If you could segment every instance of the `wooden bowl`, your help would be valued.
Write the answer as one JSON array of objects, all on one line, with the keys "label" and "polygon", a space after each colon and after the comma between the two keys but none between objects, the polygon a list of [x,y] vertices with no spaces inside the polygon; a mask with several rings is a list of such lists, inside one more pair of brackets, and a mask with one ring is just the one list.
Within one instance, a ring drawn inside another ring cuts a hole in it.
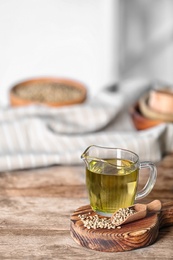
[{"label": "wooden bowl", "polygon": [[85,101],[87,94],[86,88],[83,84],[73,80],[62,78],[57,78],[48,77],[44,78],[36,78],[21,82],[13,86],[10,90],[10,104],[13,106],[23,106],[33,104],[44,104],[50,106],[57,107],[77,104]]},{"label": "wooden bowl", "polygon": [[149,97],[148,104],[150,107],[152,109],[157,112],[162,113],[169,114],[173,114],[173,90],[166,88],[162,89],[156,90],[151,90],[149,94]]},{"label": "wooden bowl", "polygon": [[134,125],[137,130],[144,130],[158,125],[162,123],[164,122],[160,120],[156,120],[150,119],[144,116],[143,115],[140,110],[139,105],[139,103],[136,103],[135,105],[130,108],[130,114],[133,121]]},{"label": "wooden bowl", "polygon": [[159,112],[151,108],[148,103],[149,98],[149,94],[147,92],[147,94],[142,96],[139,100],[139,106],[140,110],[144,117],[148,118],[152,120],[159,120],[163,122],[173,122],[173,112],[172,114],[170,113],[165,113]]}]

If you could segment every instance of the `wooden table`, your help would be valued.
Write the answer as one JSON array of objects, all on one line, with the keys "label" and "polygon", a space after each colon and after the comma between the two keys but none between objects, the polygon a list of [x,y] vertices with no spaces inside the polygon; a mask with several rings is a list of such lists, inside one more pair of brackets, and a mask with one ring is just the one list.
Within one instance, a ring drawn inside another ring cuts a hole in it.
[{"label": "wooden table", "polygon": [[[71,167],[61,166],[55,166],[53,167],[23,171],[7,172],[0,173],[0,259],[76,259],[74,260],[89,259],[106,259],[139,259],[173,259],[173,226],[164,228],[160,230],[158,239],[154,244],[147,247],[131,251],[111,253],[100,252],[88,249],[78,245],[70,236],[70,216],[74,210],[83,205],[89,204],[85,187],[85,181],[84,166],[75,166]],[[157,164],[158,170],[158,175],[157,182],[153,190],[147,198],[142,202],[149,202],[154,199],[159,199],[163,202],[173,200],[173,153],[164,157],[162,161]]]}]

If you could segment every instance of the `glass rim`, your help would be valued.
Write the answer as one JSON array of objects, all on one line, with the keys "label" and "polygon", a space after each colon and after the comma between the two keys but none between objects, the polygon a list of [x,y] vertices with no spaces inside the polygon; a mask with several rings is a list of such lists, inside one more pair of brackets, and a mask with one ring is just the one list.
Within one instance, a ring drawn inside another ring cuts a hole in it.
[{"label": "glass rim", "polygon": [[[117,147],[109,147],[97,145],[91,145],[87,147],[83,153],[82,152],[81,159],[91,158],[89,159],[97,160],[105,162],[106,161],[102,158],[103,159],[96,157],[87,155],[89,156],[86,156],[86,155],[92,147],[94,147],[104,149],[110,150],[114,151],[112,150],[119,151],[117,150],[124,152],[126,152],[135,156],[136,158],[137,159],[133,161],[131,161],[135,164],[139,162],[139,158],[138,154],[128,149]],[[120,159],[126,159],[124,158],[117,158]],[[122,166],[120,167],[124,167],[126,166]],[[115,164],[114,166],[116,166]]]}]

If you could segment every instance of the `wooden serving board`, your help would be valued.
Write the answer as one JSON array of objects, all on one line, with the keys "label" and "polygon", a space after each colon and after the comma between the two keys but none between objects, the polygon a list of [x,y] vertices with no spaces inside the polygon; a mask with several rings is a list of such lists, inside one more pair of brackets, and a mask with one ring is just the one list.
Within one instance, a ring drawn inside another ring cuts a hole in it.
[{"label": "wooden serving board", "polygon": [[122,225],[120,229],[105,229],[101,228],[97,229],[87,229],[79,217],[79,215],[86,214],[95,214],[89,205],[84,206],[79,208],[71,215],[70,222],[70,230],[72,238],[79,244],[87,248],[99,251],[110,252],[117,252],[133,250],[139,248],[148,246],[154,243],[158,237],[159,229],[165,226],[169,226],[173,224],[173,202],[169,202],[162,205],[162,211],[158,213],[152,213],[148,215],[144,218],[140,220],[123,225]]}]

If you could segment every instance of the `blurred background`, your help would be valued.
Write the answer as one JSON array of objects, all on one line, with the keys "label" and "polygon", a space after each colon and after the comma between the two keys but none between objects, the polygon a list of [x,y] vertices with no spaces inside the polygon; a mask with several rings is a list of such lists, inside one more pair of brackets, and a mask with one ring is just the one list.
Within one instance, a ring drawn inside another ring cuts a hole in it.
[{"label": "blurred background", "polygon": [[158,79],[172,83],[173,83],[173,72],[172,74],[173,56],[173,1],[169,0],[128,0],[130,1],[121,0],[119,3],[119,25],[120,53],[119,57],[120,73],[121,77],[140,76],[140,75],[152,79]]},{"label": "blurred background", "polygon": [[117,82],[129,79],[157,79],[173,83],[173,0],[167,0],[69,0],[0,0],[0,105],[4,106],[8,104],[8,91],[11,86],[19,81],[34,77],[43,76],[50,76],[71,78],[83,82],[87,87],[90,95],[95,95],[100,89],[113,84]]},{"label": "blurred background", "polygon": [[72,78],[82,82],[93,92],[97,92],[98,89],[117,80],[118,76],[118,5],[118,1],[108,0],[14,0],[0,0],[0,100],[1,104],[6,102],[7,88],[19,81],[27,78],[41,76],[51,76]]}]

